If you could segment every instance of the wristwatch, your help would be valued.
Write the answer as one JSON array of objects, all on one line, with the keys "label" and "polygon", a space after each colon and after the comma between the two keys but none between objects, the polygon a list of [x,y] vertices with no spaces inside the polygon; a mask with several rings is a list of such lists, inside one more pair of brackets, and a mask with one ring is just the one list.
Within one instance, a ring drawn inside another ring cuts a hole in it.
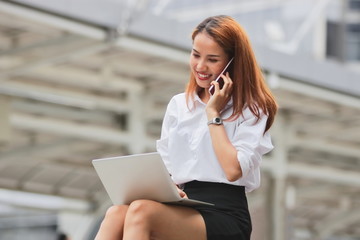
[{"label": "wristwatch", "polygon": [[219,117],[216,117],[211,120],[207,122],[209,123],[206,124],[211,125],[209,124],[222,125],[223,124],[223,120]]}]

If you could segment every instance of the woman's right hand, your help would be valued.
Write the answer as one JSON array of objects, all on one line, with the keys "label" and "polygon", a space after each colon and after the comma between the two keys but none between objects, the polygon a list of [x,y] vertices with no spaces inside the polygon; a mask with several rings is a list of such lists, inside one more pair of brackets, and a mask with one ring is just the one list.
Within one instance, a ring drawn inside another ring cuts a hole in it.
[{"label": "woman's right hand", "polygon": [[221,75],[224,81],[224,84],[222,89],[220,89],[219,84],[218,82],[214,81],[211,83],[214,84],[215,90],[214,94],[209,100],[207,103],[206,108],[206,112],[209,119],[209,120],[215,117],[218,117],[228,102],[231,98],[233,89],[233,83],[228,72],[224,75]]}]

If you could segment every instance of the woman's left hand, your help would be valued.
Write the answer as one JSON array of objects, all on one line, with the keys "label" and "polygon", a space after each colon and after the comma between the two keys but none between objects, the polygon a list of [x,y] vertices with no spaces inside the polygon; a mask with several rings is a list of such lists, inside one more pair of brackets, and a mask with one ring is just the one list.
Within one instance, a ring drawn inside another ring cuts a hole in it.
[{"label": "woman's left hand", "polygon": [[217,117],[224,108],[229,100],[231,99],[233,88],[233,83],[230,77],[228,71],[225,76],[223,73],[221,76],[224,80],[224,84],[222,89],[220,89],[219,84],[218,82],[214,81],[211,83],[214,85],[215,89],[213,96],[211,97],[210,98],[207,104],[206,109],[207,114],[209,118]]},{"label": "woman's left hand", "polygon": [[178,187],[177,188],[178,192],[181,198],[188,198],[187,194],[182,190]]}]

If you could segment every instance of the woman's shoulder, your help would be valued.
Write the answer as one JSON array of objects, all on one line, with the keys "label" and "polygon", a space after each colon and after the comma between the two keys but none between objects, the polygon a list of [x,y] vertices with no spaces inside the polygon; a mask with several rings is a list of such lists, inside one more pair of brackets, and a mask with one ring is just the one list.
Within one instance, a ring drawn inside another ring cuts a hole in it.
[{"label": "woman's shoulder", "polygon": [[169,105],[170,104],[182,104],[186,102],[186,97],[185,93],[179,93],[175,95],[170,99]]},{"label": "woman's shoulder", "polygon": [[183,93],[179,93],[173,96],[172,99],[180,101],[185,100],[186,96],[185,92],[181,92]]},{"label": "woman's shoulder", "polygon": [[180,93],[175,95],[170,99],[170,100],[167,107],[168,111],[170,109],[177,109],[182,106],[183,106],[185,102],[186,105],[186,100],[185,93]]}]

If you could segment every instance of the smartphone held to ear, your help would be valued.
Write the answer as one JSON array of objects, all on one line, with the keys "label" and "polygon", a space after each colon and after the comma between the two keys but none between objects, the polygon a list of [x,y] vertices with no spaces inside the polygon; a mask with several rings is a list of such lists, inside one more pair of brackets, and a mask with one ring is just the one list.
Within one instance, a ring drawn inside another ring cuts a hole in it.
[{"label": "smartphone held to ear", "polygon": [[[231,58],[231,59],[227,64],[223,70],[215,80],[215,81],[219,83],[220,90],[223,87],[224,83],[224,81],[222,77],[221,76],[227,69],[233,60],[233,58]],[[211,85],[209,89],[209,93],[212,95],[214,94],[215,90],[215,86],[213,85]]]}]

